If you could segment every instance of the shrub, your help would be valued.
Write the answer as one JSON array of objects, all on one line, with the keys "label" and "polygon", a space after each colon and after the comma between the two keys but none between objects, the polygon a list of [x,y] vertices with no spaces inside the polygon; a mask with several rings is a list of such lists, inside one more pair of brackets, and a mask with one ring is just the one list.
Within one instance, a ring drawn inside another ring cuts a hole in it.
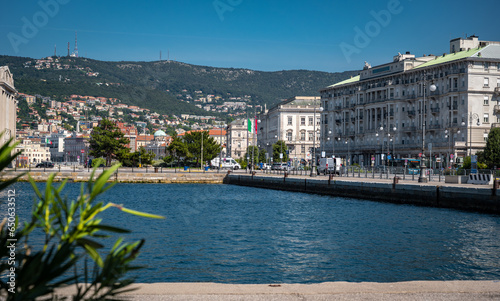
[{"label": "shrub", "polygon": [[[116,204],[97,202],[96,198],[115,184],[106,183],[120,165],[115,165],[94,180],[95,168],[87,184],[83,184],[79,198],[71,201],[61,198],[67,179],[56,187],[53,182],[55,173],[48,178],[44,192],[40,191],[34,181],[30,179],[37,198],[32,211],[31,218],[20,228],[16,216],[14,221],[4,220],[0,225],[0,274],[7,275],[15,269],[15,283],[10,282],[8,277],[0,279],[0,293],[9,300],[35,300],[43,296],[45,300],[58,300],[53,291],[58,287],[69,284],[76,284],[76,293],[72,296],[72,300],[105,300],[129,290],[127,286],[133,283],[134,279],[125,277],[127,272],[139,268],[132,265],[144,243],[144,240],[128,243],[119,238],[108,253],[98,252],[104,247],[101,241],[111,233],[128,233],[128,230],[114,227],[103,224],[99,214],[108,209],[116,208],[127,213],[152,218],[164,218],[128,209]],[[16,157],[11,155],[13,148],[8,143],[0,148],[0,172]],[[30,235],[35,231],[44,233],[43,246],[36,248],[30,244]],[[10,264],[11,251],[8,247],[14,239],[16,242],[14,265]],[[4,189],[16,179],[0,184],[0,190]],[[78,271],[76,266],[84,268]]]}]

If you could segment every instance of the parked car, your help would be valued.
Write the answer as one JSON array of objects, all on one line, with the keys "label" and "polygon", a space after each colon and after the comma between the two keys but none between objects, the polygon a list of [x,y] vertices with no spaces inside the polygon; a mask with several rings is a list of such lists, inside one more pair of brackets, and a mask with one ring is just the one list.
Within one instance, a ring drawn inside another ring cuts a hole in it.
[{"label": "parked car", "polygon": [[46,162],[42,162],[37,164],[35,167],[38,168],[54,168],[54,163],[47,161]]},{"label": "parked car", "polygon": [[318,175],[322,173],[326,175],[327,174],[335,174],[339,175],[340,174],[341,162],[340,158],[320,158],[318,164],[317,169],[317,173]]},{"label": "parked car", "polygon": [[[236,170],[241,169],[241,165],[234,160],[233,158],[227,157],[225,158],[223,158],[220,164],[220,168],[223,169],[227,169]],[[219,163],[220,159],[218,157],[211,160],[211,167],[214,169],[218,169],[219,167]]]},{"label": "parked car", "polygon": [[258,165],[258,169],[261,170],[270,170],[271,168],[271,164],[263,163],[259,163]]},{"label": "parked car", "polygon": [[273,170],[277,170],[288,171],[290,169],[287,163],[273,163],[272,167],[270,168]]}]

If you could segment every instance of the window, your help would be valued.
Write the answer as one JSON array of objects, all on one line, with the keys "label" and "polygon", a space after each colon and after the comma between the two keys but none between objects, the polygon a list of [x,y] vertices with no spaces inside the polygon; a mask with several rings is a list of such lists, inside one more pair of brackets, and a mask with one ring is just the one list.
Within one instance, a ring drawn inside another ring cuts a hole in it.
[{"label": "window", "polygon": [[301,131],[300,135],[300,139],[301,141],[305,141],[305,137],[306,135],[305,131]]},{"label": "window", "polygon": [[488,113],[484,113],[483,122],[485,123],[489,123],[489,114]]},{"label": "window", "polygon": [[305,145],[301,145],[301,152],[302,154],[305,153]]},{"label": "window", "polygon": [[488,96],[484,96],[483,105],[488,105],[489,104],[489,100]]},{"label": "window", "polygon": [[484,62],[484,70],[487,71],[489,70],[489,66],[490,66],[488,62]]},{"label": "window", "polygon": [[462,87],[465,87],[465,78],[462,78]]},{"label": "window", "polygon": [[497,78],[497,87],[500,87],[500,78]]},{"label": "window", "polygon": [[314,136],[313,138],[313,132],[308,132],[309,136],[309,141],[313,141]]},{"label": "window", "polygon": [[489,87],[489,79],[490,78],[486,77],[484,79],[484,87]]},{"label": "window", "polygon": [[309,125],[312,126],[313,126],[313,117],[309,117]]},{"label": "window", "polygon": [[301,125],[304,126],[305,126],[305,117],[301,117]]},{"label": "window", "polygon": [[288,119],[288,124],[289,126],[293,125],[293,120],[291,116],[289,116]]},{"label": "window", "polygon": [[488,138],[488,133],[484,133],[483,136],[484,141],[487,142]]},{"label": "window", "polygon": [[287,133],[287,139],[288,141],[292,141],[293,133],[294,132],[290,131],[288,132]]}]

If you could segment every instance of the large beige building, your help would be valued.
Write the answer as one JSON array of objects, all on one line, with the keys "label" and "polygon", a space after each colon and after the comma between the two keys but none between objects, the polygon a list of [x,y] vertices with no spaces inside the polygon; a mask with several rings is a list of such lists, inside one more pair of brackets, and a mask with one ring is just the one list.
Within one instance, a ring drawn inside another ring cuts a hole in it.
[{"label": "large beige building", "polygon": [[[272,158],[272,145],[279,140],[285,141],[288,153],[291,160],[307,160],[312,159],[313,147],[319,148],[320,130],[320,97],[315,97],[297,96],[281,102],[257,117],[261,121],[258,127],[258,145],[265,150]],[[316,135],[313,133],[316,128]]]},{"label": "large beige building", "polygon": [[229,156],[236,159],[239,158],[243,158],[247,151],[248,146],[252,146],[256,145],[257,141],[257,137],[254,132],[248,132],[248,118],[236,120],[230,123],[227,128],[228,144],[228,152]]},{"label": "large beige building", "polygon": [[15,98],[17,93],[17,91],[14,86],[14,82],[12,74],[7,66],[2,66],[4,67],[0,67],[0,133],[5,132],[5,133],[0,140],[0,145],[3,145],[6,141],[12,137],[15,138],[16,136],[16,102]]},{"label": "large beige building", "polygon": [[[388,153],[397,158],[419,157],[424,143],[426,157],[432,156],[434,162],[461,161],[466,155],[473,154],[485,146],[487,136],[491,128],[500,126],[500,122],[496,114],[500,113],[500,107],[497,103],[500,92],[500,43],[481,41],[474,36],[463,39],[455,39],[450,42],[450,53],[441,55],[427,55],[416,57],[409,53],[395,55],[392,62],[373,67],[366,63],[360,75],[325,88],[320,91],[322,105],[325,109],[322,115],[322,147],[327,150],[327,154],[351,159],[350,163],[359,163],[365,165],[385,163]],[[425,139],[422,134],[424,127]]]}]

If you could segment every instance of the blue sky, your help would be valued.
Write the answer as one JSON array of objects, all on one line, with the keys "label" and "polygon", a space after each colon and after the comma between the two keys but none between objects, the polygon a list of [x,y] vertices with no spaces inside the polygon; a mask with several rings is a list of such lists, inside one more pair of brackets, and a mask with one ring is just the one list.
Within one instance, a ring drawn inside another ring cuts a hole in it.
[{"label": "blue sky", "polygon": [[99,60],[153,61],[159,59],[160,50],[165,60],[170,52],[170,58],[191,64],[271,71],[302,69],[332,72],[361,69],[365,60],[374,65],[386,63],[397,53],[409,51],[419,56],[423,54],[441,54],[449,51],[449,39],[475,34],[481,39],[500,41],[500,19],[498,15],[500,0],[469,1],[387,0],[380,1],[370,0],[346,1],[330,0],[288,1],[237,0],[134,1],[56,0],[35,1],[10,1],[2,4],[3,15],[0,19],[0,54],[39,58],[52,55],[56,44],[58,55],[66,55],[68,41],[73,52],[75,32],[78,31],[78,49],[80,55]]}]

